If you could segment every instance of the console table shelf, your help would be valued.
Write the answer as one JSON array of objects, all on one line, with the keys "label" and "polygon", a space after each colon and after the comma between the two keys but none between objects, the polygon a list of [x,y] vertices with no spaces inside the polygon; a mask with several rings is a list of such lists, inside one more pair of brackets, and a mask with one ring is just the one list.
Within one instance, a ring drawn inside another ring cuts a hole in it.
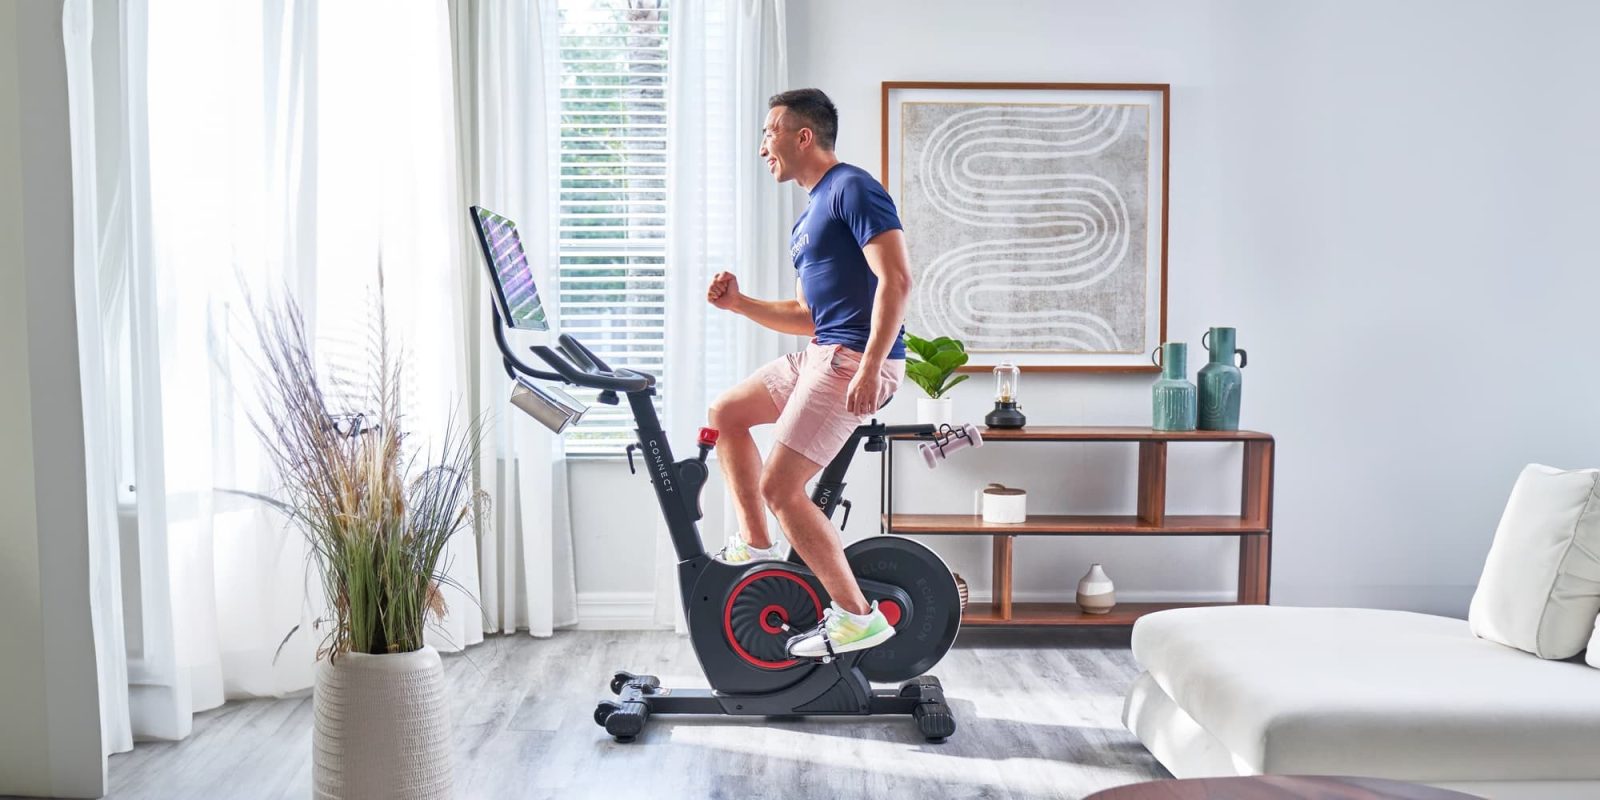
[{"label": "console table shelf", "polygon": [[1108,613],[1100,615],[1085,614],[1076,603],[1019,603],[1011,605],[1010,617],[1003,617],[993,603],[969,603],[961,622],[968,626],[1075,626],[1079,625],[1120,626],[1130,625],[1141,616],[1161,610],[1202,606],[1236,605],[1231,603],[1119,603]]},{"label": "console table shelf", "polygon": [[[1015,538],[1020,535],[1081,536],[1238,536],[1240,541],[1237,604],[1265,604],[1269,601],[1271,528],[1275,441],[1271,435],[1253,431],[1197,431],[1173,432],[1134,427],[1038,426],[1019,429],[982,431],[985,445],[1013,442],[1125,442],[1139,447],[1136,513],[1128,515],[1086,515],[1030,514],[1025,522],[1012,524],[985,523],[980,516],[968,514],[896,514],[893,508],[894,443],[929,438],[905,435],[890,437],[881,465],[880,530],[884,533],[926,535],[987,535],[993,537],[993,602],[968,604],[963,624],[999,626],[1130,625],[1142,615],[1163,609],[1222,604],[1172,603],[1120,603],[1107,615],[1087,615],[1074,603],[1012,603],[1012,565]],[[1166,515],[1167,449],[1170,442],[1233,442],[1243,445],[1242,485],[1239,515]]]},{"label": "console table shelf", "polygon": [[[985,429],[981,432],[985,443],[1004,441],[1213,441],[1228,442],[1251,441],[1273,441],[1270,435],[1249,430],[1231,431],[1156,431],[1151,428],[1124,426],[1033,426],[1016,429]],[[898,435],[890,438],[901,440],[927,439],[913,435]]]},{"label": "console table shelf", "polygon": [[883,520],[886,530],[901,534],[1000,534],[1023,535],[1231,535],[1268,533],[1266,526],[1238,516],[1184,515],[1167,515],[1162,525],[1152,525],[1133,515],[1031,515],[1022,523],[985,523],[980,516],[969,515],[915,514],[895,514]]}]

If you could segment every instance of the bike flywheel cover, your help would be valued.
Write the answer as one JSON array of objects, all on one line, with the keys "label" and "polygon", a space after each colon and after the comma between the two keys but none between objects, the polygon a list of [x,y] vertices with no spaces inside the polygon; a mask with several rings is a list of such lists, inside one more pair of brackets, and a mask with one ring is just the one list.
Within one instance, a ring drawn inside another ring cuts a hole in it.
[{"label": "bike flywheel cover", "polygon": [[859,666],[869,680],[882,683],[899,682],[925,674],[947,653],[959,632],[961,616],[960,595],[953,575],[941,558],[931,549],[918,542],[897,536],[877,535],[855,542],[845,548],[846,559],[857,578],[894,585],[911,597],[911,609],[901,609],[898,602],[887,608],[880,602],[880,608],[895,626],[896,635],[883,644],[868,650]]},{"label": "bike flywheel cover", "polygon": [[729,595],[724,611],[724,633],[737,656],[750,665],[769,670],[785,669],[798,663],[787,654],[786,645],[789,639],[816,626],[820,618],[822,604],[816,592],[804,579],[790,569],[780,567],[758,569],[745,576]]}]

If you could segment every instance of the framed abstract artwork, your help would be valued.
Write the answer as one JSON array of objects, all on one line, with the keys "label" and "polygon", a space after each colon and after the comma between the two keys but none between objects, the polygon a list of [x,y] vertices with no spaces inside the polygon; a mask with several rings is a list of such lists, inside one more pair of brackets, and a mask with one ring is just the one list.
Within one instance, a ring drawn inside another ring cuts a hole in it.
[{"label": "framed abstract artwork", "polygon": [[965,369],[987,369],[1005,360],[1031,371],[1156,372],[1150,353],[1166,336],[1166,301],[1169,86],[1165,84],[1086,84],[885,82],[882,86],[883,183],[895,199],[906,234],[914,281],[905,330],[923,337],[949,336],[962,340],[972,358]]}]

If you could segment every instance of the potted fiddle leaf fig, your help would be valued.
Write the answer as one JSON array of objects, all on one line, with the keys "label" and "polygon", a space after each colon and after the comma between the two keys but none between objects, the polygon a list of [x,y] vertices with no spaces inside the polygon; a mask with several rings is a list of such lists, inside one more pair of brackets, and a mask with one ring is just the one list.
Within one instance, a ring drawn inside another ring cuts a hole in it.
[{"label": "potted fiddle leaf fig", "polygon": [[953,387],[966,380],[969,375],[955,375],[956,370],[967,363],[968,356],[961,341],[943,336],[929,340],[907,333],[904,337],[907,351],[906,375],[929,396],[918,399],[918,424],[951,424],[953,419],[952,402],[946,395]]}]

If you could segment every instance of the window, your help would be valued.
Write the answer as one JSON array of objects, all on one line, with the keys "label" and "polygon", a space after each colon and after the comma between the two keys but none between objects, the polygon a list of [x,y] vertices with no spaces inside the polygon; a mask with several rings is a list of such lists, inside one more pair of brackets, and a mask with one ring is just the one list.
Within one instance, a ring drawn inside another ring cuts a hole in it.
[{"label": "window", "polygon": [[[559,309],[561,330],[578,337],[614,367],[628,367],[660,376],[664,365],[667,135],[666,93],[668,25],[667,0],[560,0],[559,241]],[[614,454],[633,439],[633,421],[625,399],[619,406],[595,404],[593,391],[581,398],[592,406],[582,422],[565,437],[568,454]]]}]

